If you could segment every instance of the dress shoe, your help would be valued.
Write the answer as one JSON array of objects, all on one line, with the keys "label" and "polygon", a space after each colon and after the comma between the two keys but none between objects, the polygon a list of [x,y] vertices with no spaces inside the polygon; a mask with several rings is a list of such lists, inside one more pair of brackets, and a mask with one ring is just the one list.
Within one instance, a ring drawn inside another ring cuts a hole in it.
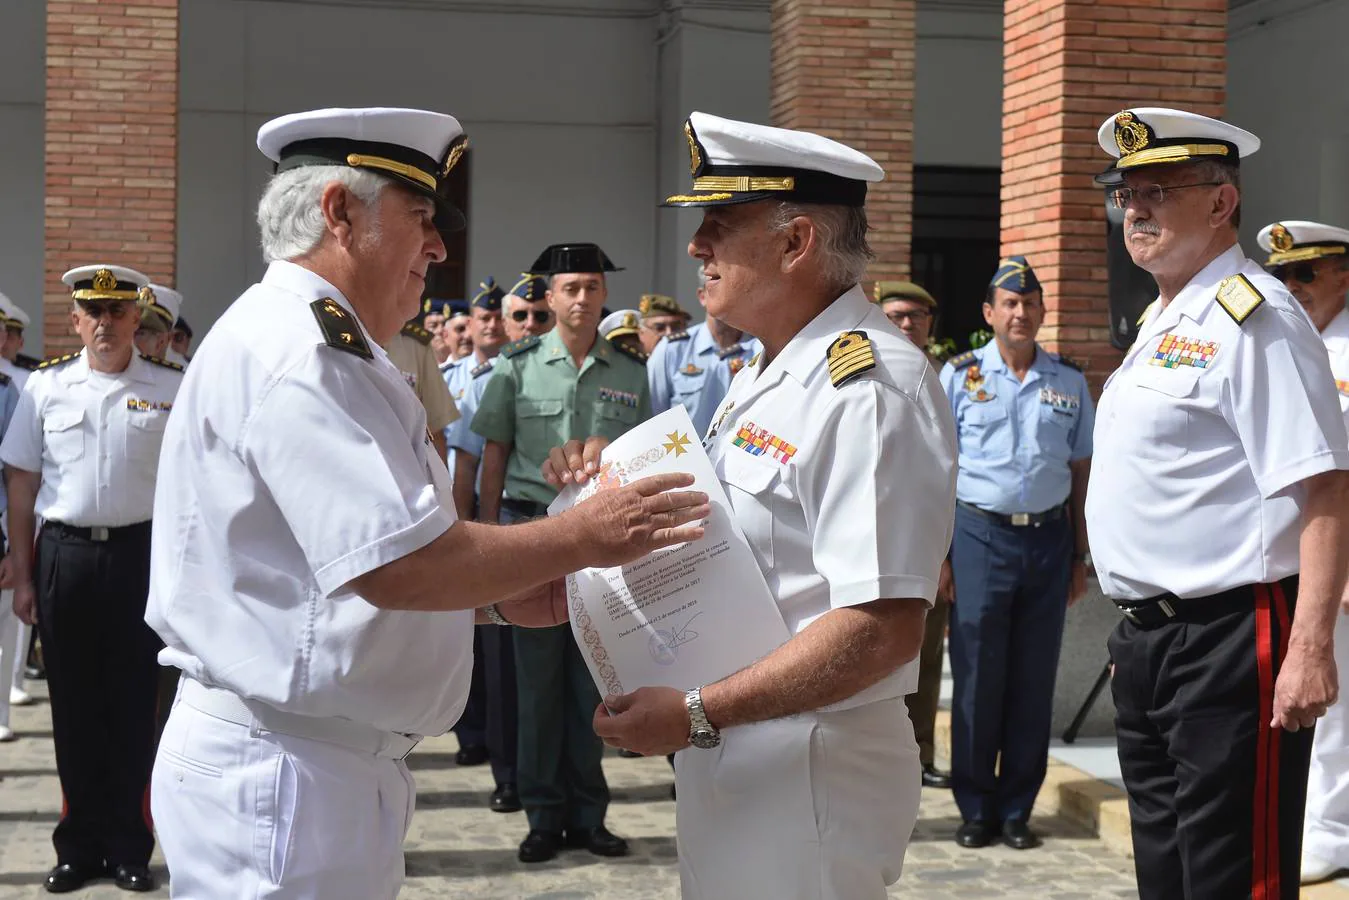
[{"label": "dress shoe", "polygon": [[594,855],[606,857],[620,857],[628,855],[629,847],[626,840],[613,834],[602,825],[592,829],[568,829],[566,833],[566,847],[573,849],[585,849]]},{"label": "dress shoe", "polygon": [[508,813],[516,812],[522,809],[516,785],[508,782],[497,787],[493,792],[490,799],[489,806],[493,812]]},{"label": "dress shoe", "polygon": [[29,664],[25,666],[24,673],[24,678],[32,680],[45,680],[45,668],[38,665]]},{"label": "dress shoe", "polygon": [[618,755],[622,758],[629,759],[642,758],[642,754],[637,752],[625,749],[618,749]]},{"label": "dress shoe", "polygon": [[49,872],[44,881],[44,889],[50,893],[64,893],[79,890],[88,882],[103,876],[104,871],[102,866],[82,866],[68,863],[56,866]]},{"label": "dress shoe", "polygon": [[1302,855],[1301,870],[1301,884],[1313,884],[1328,880],[1344,869],[1336,863],[1305,851]]},{"label": "dress shoe", "polygon": [[17,739],[15,734],[9,726],[0,726],[0,743],[15,741]]},{"label": "dress shoe", "polygon": [[557,857],[562,841],[562,834],[555,832],[531,829],[524,841],[519,845],[518,858],[523,863],[534,863],[547,861]]},{"label": "dress shoe", "polygon": [[1008,847],[1018,850],[1026,850],[1040,846],[1042,840],[1031,830],[1023,819],[1009,819],[1003,823],[1002,833],[1003,841]]},{"label": "dress shoe", "polygon": [[157,885],[147,866],[122,864],[114,867],[112,873],[116,886],[123,890],[133,892],[149,892],[155,890]]},{"label": "dress shoe", "polygon": [[489,752],[485,746],[477,745],[462,748],[455,754],[455,761],[458,766],[467,767],[481,765],[487,762],[489,758]]},{"label": "dress shoe", "polygon": [[996,835],[995,827],[988,821],[975,819],[964,823],[957,831],[955,837],[955,842],[962,847],[971,849],[982,848],[991,844]]},{"label": "dress shoe", "polygon": [[929,763],[922,766],[922,786],[930,788],[941,789],[949,789],[951,785],[950,775],[937,770],[934,765]]},{"label": "dress shoe", "polygon": [[17,687],[11,687],[9,695],[9,701],[11,706],[26,706],[35,703],[34,698],[28,693],[22,689]]}]

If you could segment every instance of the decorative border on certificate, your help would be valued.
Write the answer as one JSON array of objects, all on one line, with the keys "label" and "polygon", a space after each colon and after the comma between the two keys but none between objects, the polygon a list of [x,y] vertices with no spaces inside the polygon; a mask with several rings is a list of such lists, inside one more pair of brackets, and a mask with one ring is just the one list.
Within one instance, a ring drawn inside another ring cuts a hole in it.
[{"label": "decorative border on certificate", "polygon": [[624,485],[637,473],[665,457],[669,451],[661,446],[644,451],[626,461],[605,462],[591,481],[580,489],[576,500],[577,504],[603,490]]},{"label": "decorative border on certificate", "polygon": [[567,577],[568,591],[568,599],[572,621],[581,629],[583,641],[608,694],[625,694],[622,684],[614,667],[608,662],[609,656],[598,632],[594,627],[580,594],[578,583],[575,575]]}]

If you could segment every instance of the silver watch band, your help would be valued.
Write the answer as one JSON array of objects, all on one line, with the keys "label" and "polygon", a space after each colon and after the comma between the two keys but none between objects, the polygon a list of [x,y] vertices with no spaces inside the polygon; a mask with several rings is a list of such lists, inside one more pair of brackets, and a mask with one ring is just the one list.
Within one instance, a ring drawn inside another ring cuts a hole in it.
[{"label": "silver watch band", "polygon": [[510,626],[512,623],[504,617],[498,609],[497,604],[493,603],[484,608],[484,612],[489,621],[493,624],[504,626]]}]

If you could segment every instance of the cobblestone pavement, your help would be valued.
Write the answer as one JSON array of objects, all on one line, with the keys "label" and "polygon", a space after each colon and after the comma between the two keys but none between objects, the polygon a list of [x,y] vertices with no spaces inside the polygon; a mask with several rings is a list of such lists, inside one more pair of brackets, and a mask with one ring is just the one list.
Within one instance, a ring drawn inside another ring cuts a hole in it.
[{"label": "cobblestone pavement", "polygon": [[[487,766],[463,769],[454,766],[455,740],[449,736],[425,742],[409,760],[419,784],[418,810],[405,846],[408,876],[402,896],[406,900],[546,898],[552,900],[676,898],[678,883],[670,770],[663,759],[606,759],[613,798],[608,825],[632,843],[633,855],[621,860],[604,860],[573,850],[551,863],[526,867],[515,861],[516,846],[527,830],[523,814],[495,815],[484,807],[491,785]],[[890,891],[892,897],[950,900],[957,898],[1007,898],[1011,900],[1096,900],[1100,898],[1136,898],[1131,863],[1063,819],[1036,820],[1036,826],[1047,838],[1044,848],[1020,853],[1001,847],[965,852],[949,840],[959,820],[949,792],[927,790],[902,880]],[[54,862],[49,835],[60,805],[47,707],[45,703],[13,710],[13,724],[21,740],[0,746],[0,899],[45,897],[39,882]],[[68,896],[104,900],[128,897],[108,882]],[[150,897],[168,897],[164,887]],[[43,684],[29,684],[41,694]]]}]

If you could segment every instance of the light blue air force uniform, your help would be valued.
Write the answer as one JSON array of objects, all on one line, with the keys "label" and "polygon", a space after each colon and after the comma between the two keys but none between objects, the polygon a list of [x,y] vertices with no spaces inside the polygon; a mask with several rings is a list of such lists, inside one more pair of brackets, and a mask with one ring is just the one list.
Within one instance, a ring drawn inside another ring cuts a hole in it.
[{"label": "light blue air force uniform", "polygon": [[1019,381],[1002,359],[995,340],[985,346],[947,362],[940,376],[958,426],[959,464],[957,499],[985,510],[1005,514],[1044,512],[1067,501],[1072,481],[1068,463],[1091,457],[1094,409],[1083,372],[1040,348],[1024,381]]},{"label": "light blue air force uniform", "polygon": [[446,363],[441,366],[441,371],[456,407],[460,413],[459,419],[444,428],[443,433],[446,440],[447,452],[446,464],[449,471],[453,474],[455,463],[455,452],[451,440],[457,426],[466,421],[471,422],[471,416],[465,414],[462,404],[468,393],[468,388],[472,381],[471,372],[477,365],[476,356],[471,353],[466,356]]},{"label": "light blue air force uniform", "polygon": [[743,335],[741,341],[724,349],[717,344],[704,322],[689,328],[686,335],[673,335],[660,340],[646,364],[653,414],[659,414],[679,404],[684,406],[699,434],[706,434],[712,419],[728,390],[734,374],[762,350],[759,340]]},{"label": "light blue air force uniform", "polygon": [[452,459],[455,452],[461,450],[477,458],[479,462],[476,472],[475,491],[481,488],[482,459],[486,440],[471,429],[471,425],[493,371],[494,358],[478,365],[475,355],[463,358],[471,363],[461,368],[464,374],[455,377],[461,380],[466,377],[467,381],[462,388],[457,387],[457,382],[451,385],[451,393],[460,412],[460,418],[444,429],[447,449]]}]

